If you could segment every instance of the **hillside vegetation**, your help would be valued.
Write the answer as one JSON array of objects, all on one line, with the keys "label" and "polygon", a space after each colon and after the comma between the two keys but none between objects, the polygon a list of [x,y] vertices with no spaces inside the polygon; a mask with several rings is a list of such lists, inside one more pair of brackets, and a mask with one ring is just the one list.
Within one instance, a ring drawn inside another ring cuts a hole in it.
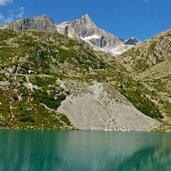
[{"label": "hillside vegetation", "polygon": [[162,114],[164,118],[163,117],[164,122],[160,129],[164,130],[170,129],[171,123],[170,116],[171,118],[171,87],[170,89],[171,81],[171,30],[166,30],[168,31],[163,32],[156,36],[148,40],[141,44],[136,47],[129,50],[117,58],[118,62],[122,64],[132,76],[135,80],[139,82],[146,88],[150,91],[151,91],[151,94],[147,96],[149,100],[153,102],[158,108]]},{"label": "hillside vegetation", "polygon": [[[9,30],[0,30],[0,127],[20,129],[20,128],[37,129],[73,129],[74,127],[65,113],[58,112],[58,110],[63,102],[70,96],[77,96],[77,92],[84,93],[84,88],[72,86],[69,90],[63,81],[70,80],[69,82],[79,82],[91,85],[96,82],[109,84],[113,89],[118,91],[122,94],[141,112],[146,115],[158,120],[165,126],[158,130],[170,130],[170,124],[171,110],[170,106],[171,100],[170,84],[171,72],[169,68],[167,72],[166,63],[169,67],[171,56],[171,35],[170,31],[163,33],[152,39],[145,42],[115,58],[109,55],[94,51],[89,47],[83,45],[76,41],[56,33],[52,33],[37,31],[23,31],[17,32]],[[131,118],[132,122],[135,119]]]}]

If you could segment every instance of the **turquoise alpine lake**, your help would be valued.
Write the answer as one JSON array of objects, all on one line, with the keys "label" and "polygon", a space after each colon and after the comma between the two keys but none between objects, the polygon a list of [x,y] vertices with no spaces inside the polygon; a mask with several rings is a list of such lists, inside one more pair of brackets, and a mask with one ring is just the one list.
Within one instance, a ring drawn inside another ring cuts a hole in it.
[{"label": "turquoise alpine lake", "polygon": [[0,130],[0,171],[171,171],[171,134],[163,133],[130,132],[118,132],[84,131],[22,131],[4,130]]}]

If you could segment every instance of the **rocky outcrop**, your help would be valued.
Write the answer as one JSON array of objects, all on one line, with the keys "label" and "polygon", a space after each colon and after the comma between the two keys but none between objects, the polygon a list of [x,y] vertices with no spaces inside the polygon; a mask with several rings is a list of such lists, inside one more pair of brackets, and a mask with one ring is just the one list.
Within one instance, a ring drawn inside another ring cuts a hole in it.
[{"label": "rocky outcrop", "polygon": [[86,14],[79,19],[69,22],[65,22],[58,24],[56,24],[56,28],[58,32],[64,35],[77,40],[82,41],[89,44],[91,46],[97,50],[98,50],[110,53],[115,55],[120,54],[132,47],[139,43],[138,41],[132,40],[126,42],[126,44],[124,40],[123,41],[110,33],[107,32],[97,27],[91,19],[88,14]]},{"label": "rocky outcrop", "polygon": [[8,27],[5,23],[4,25],[0,25],[0,28],[1,30],[8,29]]},{"label": "rocky outcrop", "polygon": [[55,31],[55,26],[54,21],[45,15],[43,15],[45,14],[41,15],[35,18],[25,18],[21,20],[19,20],[15,22],[11,23],[8,24],[8,28],[11,29],[18,31],[23,30],[38,30],[51,32],[55,32],[56,30]]},{"label": "rocky outcrop", "polygon": [[117,131],[149,131],[153,129],[157,125],[157,121],[145,115],[139,111],[125,98],[116,90],[108,84],[97,83],[95,82],[90,85],[86,83],[80,82],[70,82],[66,81],[61,83],[66,89],[66,87],[71,90],[71,95],[66,98],[58,109],[58,112],[62,112],[66,114],[75,128],[83,130],[96,130]]}]

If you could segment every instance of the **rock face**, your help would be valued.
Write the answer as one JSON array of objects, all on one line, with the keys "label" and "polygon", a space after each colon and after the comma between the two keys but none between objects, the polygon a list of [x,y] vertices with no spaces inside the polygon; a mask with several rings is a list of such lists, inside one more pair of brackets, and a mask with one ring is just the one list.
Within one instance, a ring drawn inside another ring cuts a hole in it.
[{"label": "rock face", "polygon": [[8,26],[4,24],[5,25],[0,25],[0,28],[1,30],[9,28],[8,27]]},{"label": "rock face", "polygon": [[85,43],[89,45],[95,49],[96,50],[101,51],[115,55],[121,54],[130,48],[140,43],[135,37],[132,38],[127,40],[127,41],[119,39],[119,38],[97,27],[91,19],[88,14],[85,15],[81,17],[81,18],[74,21],[65,22],[57,24],[55,24],[53,20],[50,18],[43,14],[35,18],[25,18],[21,20],[4,25],[0,25],[0,29],[4,29],[6,28],[18,31],[25,30],[38,30],[52,32],[56,32],[56,31],[66,36],[77,40],[81,42],[81,43]]},{"label": "rock face", "polygon": [[62,103],[58,110],[58,111],[66,114],[75,128],[83,130],[96,130],[117,131],[149,131],[153,129],[157,125],[157,121],[143,114],[139,111],[125,98],[117,91],[108,84],[97,83],[93,83],[91,86],[86,83],[77,83],[70,85],[66,82],[65,85],[69,90],[77,88],[78,91],[72,93],[77,95],[71,95],[66,98]]},{"label": "rock face", "polygon": [[56,25],[58,32],[72,38],[77,39],[83,40],[88,42],[96,46],[101,48],[108,47],[116,46],[121,44],[122,42],[116,37],[111,34],[104,31],[100,29],[96,26],[88,15],[87,13],[86,15],[77,20],[69,22],[66,22],[59,24]]},{"label": "rock face", "polygon": [[65,22],[58,24],[56,24],[56,28],[58,32],[64,35],[77,40],[82,41],[89,44],[89,45],[93,47],[97,50],[104,51],[115,55],[120,54],[139,43],[136,39],[137,38],[132,39],[128,39],[130,40],[126,42],[123,40],[123,41],[110,33],[107,32],[97,27],[91,19],[88,14],[85,15],[81,17],[81,18],[74,21],[69,22]]},{"label": "rock face", "polygon": [[55,28],[54,21],[45,15],[43,15],[45,14],[41,15],[35,18],[25,18],[9,24],[8,27],[9,28],[17,31],[26,30],[38,30],[52,32],[56,31]]}]

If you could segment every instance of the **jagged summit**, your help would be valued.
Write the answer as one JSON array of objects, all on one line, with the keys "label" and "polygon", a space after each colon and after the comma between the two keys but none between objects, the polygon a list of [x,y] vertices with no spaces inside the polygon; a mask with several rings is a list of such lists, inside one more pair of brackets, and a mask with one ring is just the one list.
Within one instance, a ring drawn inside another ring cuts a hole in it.
[{"label": "jagged summit", "polygon": [[92,19],[91,18],[88,14],[86,14],[77,19],[72,21],[67,22],[70,23],[72,23],[70,22],[79,24],[89,27],[95,26],[94,27],[96,26]]},{"label": "jagged summit", "polygon": [[87,14],[86,14],[82,16],[81,19],[82,20],[86,22],[92,22],[91,17]]},{"label": "jagged summit", "polygon": [[42,14],[38,16],[33,19],[40,20],[48,20],[52,22],[53,23],[54,23],[53,19],[49,17],[45,14]]},{"label": "jagged summit", "polygon": [[38,16],[34,18],[43,18],[41,19],[46,18],[50,18],[48,17],[47,16],[47,15],[43,13]]},{"label": "jagged summit", "polygon": [[89,17],[89,13],[88,15],[87,13],[80,18],[87,20],[91,20],[90,15]]},{"label": "jagged summit", "polygon": [[85,14],[80,18],[76,20],[70,22],[66,22],[59,24],[56,25],[57,31],[67,36],[85,43],[91,46],[97,50],[113,53],[110,49],[114,48],[118,45],[123,43],[115,36],[97,27],[88,14]]},{"label": "jagged summit", "polygon": [[142,42],[135,36],[134,36],[132,37],[124,42],[126,43],[124,44],[132,45],[136,45]]}]

